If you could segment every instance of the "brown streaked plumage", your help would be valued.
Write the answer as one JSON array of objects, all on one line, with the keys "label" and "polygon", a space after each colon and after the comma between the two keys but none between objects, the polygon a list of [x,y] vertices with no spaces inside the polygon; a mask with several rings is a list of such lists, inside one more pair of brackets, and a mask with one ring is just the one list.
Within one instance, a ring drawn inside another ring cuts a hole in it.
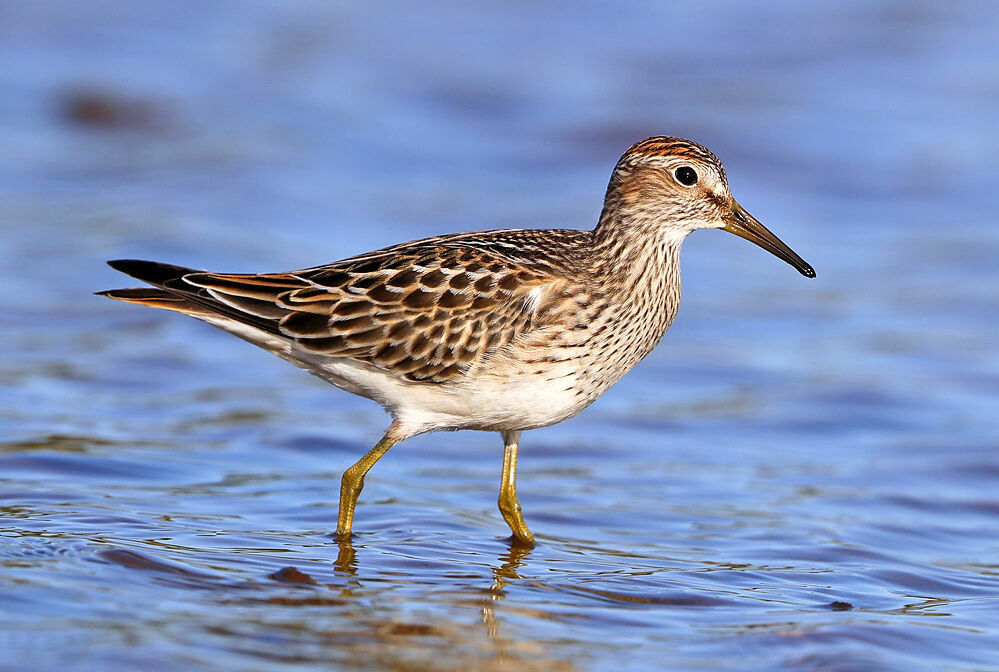
[{"label": "brown streaked plumage", "polygon": [[733,200],[722,165],[707,148],[679,138],[653,137],[635,144],[621,157],[611,176],[600,221],[594,230],[504,230],[446,235],[398,245],[318,267],[293,272],[255,275],[210,273],[156,262],[125,260],[108,262],[115,268],[150,284],[154,288],[110,290],[100,294],[122,300],[186,313],[261,346],[344,389],[379,401],[394,419],[382,440],[343,475],[337,533],[349,540],[355,506],[366,472],[392,445],[414,434],[437,430],[474,429],[502,432],[506,446],[499,506],[518,543],[533,544],[515,495],[516,461],[520,432],[569,419],[597,398],[653,349],[674,319],[680,300],[679,250],[685,235],[698,228],[722,228],[752,241],[795,266],[803,275],[814,277],[813,269]]}]

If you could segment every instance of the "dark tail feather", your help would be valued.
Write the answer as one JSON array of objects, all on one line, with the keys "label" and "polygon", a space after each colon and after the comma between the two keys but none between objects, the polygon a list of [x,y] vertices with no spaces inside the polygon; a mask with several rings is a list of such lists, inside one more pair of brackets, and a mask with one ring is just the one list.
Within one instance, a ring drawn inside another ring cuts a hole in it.
[{"label": "dark tail feather", "polygon": [[108,265],[119,271],[155,286],[162,286],[171,280],[178,279],[187,274],[200,272],[198,270],[159,262],[132,259],[108,260]]},{"label": "dark tail feather", "polygon": [[152,288],[127,288],[101,291],[95,294],[126,302],[171,310],[191,314],[212,314],[210,310],[196,302],[188,300],[182,296],[171,294],[161,290]]},{"label": "dark tail feather", "polygon": [[186,282],[184,276],[202,272],[195,269],[152,261],[125,259],[106,262],[113,268],[154,286],[154,288],[132,288],[101,291],[96,294],[123,301],[181,312],[197,317],[227,317],[236,322],[246,324],[270,333],[279,334],[278,320],[284,313],[263,316],[256,312],[248,312],[223,302],[214,297],[205,289]]}]

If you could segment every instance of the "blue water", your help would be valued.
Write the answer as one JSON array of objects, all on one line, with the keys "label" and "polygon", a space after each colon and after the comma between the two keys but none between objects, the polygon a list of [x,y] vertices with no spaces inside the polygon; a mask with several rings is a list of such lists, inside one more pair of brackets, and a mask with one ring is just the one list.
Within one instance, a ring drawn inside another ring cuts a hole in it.
[{"label": "blue water", "polygon": [[[429,669],[452,670],[999,670],[999,240],[994,193],[999,172],[999,8],[990,2],[524,3],[493,7],[454,3],[121,3],[5,3],[0,8],[0,285],[0,668],[126,670]],[[570,422],[524,434],[518,494],[539,545],[528,553],[511,547],[495,505],[502,455],[499,436],[472,432],[420,436],[393,449],[371,472],[358,509],[352,551],[332,542],[340,473],[376,441],[388,419],[373,403],[331,388],[261,351],[190,319],[92,297],[90,292],[129,283],[102,261],[137,256],[224,271],[277,271],[314,265],[399,241],[451,231],[513,227],[592,227],[612,165],[629,143],[661,132],[699,140],[723,158],[737,199],[817,268],[812,281],[745,241],[717,232],[697,232],[684,247],[685,306],[660,347],[595,405]]]}]

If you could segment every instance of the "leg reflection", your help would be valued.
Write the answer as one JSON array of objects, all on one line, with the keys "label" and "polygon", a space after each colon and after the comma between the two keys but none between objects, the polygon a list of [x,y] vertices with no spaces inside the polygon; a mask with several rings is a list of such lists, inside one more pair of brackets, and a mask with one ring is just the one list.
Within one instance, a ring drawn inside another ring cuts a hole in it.
[{"label": "leg reflection", "polygon": [[334,562],[335,573],[341,576],[352,578],[357,577],[357,569],[356,552],[349,537],[343,538],[338,535],[337,542],[339,550],[336,560]]},{"label": "leg reflection", "polygon": [[526,545],[519,539],[512,537],[507,552],[499,557],[499,564],[493,568],[493,582],[482,605],[482,620],[486,627],[487,634],[496,647],[498,656],[503,661],[506,657],[506,641],[499,636],[499,623],[495,613],[495,602],[505,597],[505,587],[510,583],[522,578],[517,571],[532,551],[532,547]]}]

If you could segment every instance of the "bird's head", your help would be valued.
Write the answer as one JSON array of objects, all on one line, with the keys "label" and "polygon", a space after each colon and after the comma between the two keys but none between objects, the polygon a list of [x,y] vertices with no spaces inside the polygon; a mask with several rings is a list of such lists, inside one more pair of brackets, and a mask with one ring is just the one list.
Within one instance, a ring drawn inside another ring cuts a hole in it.
[{"label": "bird's head", "polygon": [[816,277],[813,268],[743,208],[732,196],[723,165],[714,154],[699,144],[678,138],[659,136],[638,142],[626,151],[614,169],[608,190],[607,200],[623,217],[657,228],[659,233],[669,239],[679,240],[695,229],[706,228],[724,229],[754,243],[790,264],[807,277]]}]

